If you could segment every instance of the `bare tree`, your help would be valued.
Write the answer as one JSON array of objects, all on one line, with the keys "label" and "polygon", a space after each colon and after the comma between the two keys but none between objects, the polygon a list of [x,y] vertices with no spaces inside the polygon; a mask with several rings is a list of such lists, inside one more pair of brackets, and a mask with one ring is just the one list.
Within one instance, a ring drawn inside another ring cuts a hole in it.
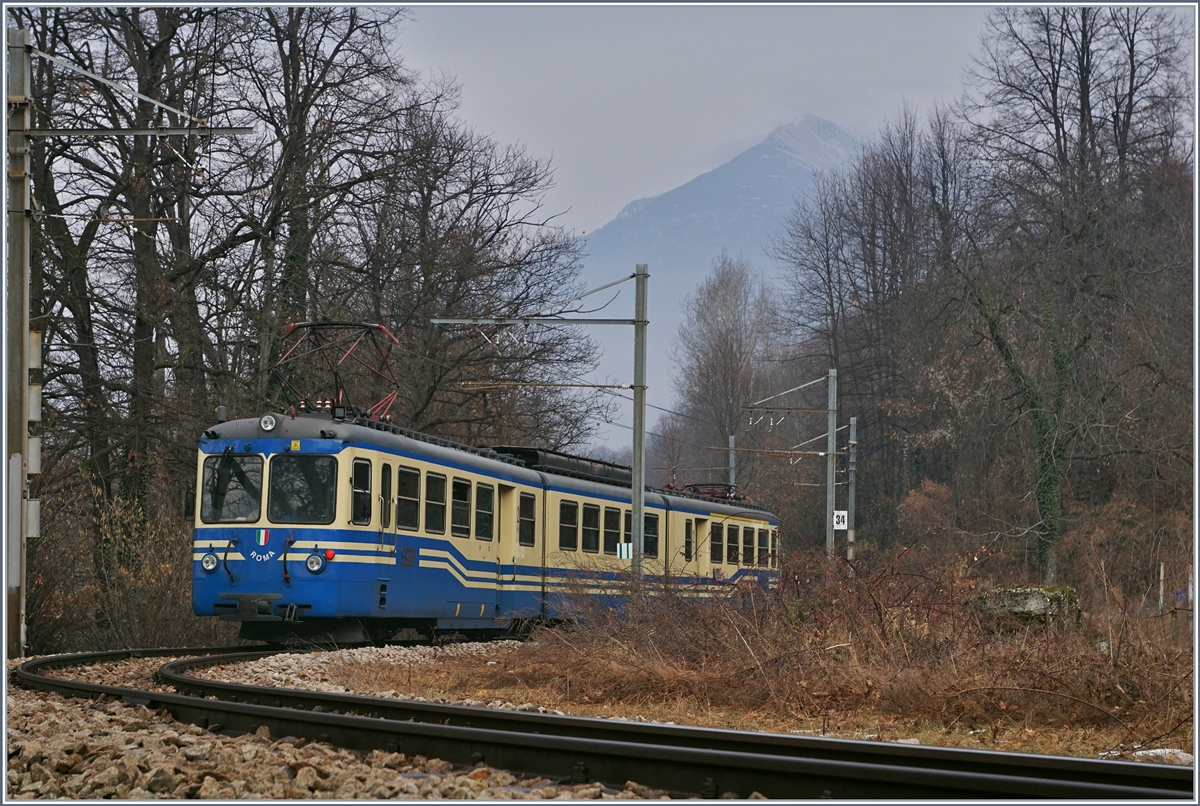
[{"label": "bare tree", "polygon": [[1038,514],[1038,553],[1044,579],[1054,580],[1061,522],[1063,474],[1072,443],[1102,417],[1091,404],[1106,363],[1090,361],[1098,347],[1120,337],[1110,326],[1126,294],[1130,268],[1123,242],[1139,225],[1130,211],[1139,204],[1129,175],[1133,166],[1148,167],[1178,159],[1174,139],[1185,111],[1178,27],[1174,14],[1165,9],[1134,12],[1081,8],[998,9],[990,15],[984,53],[975,72],[975,93],[966,107],[979,160],[985,165],[990,196],[975,214],[973,240],[977,249],[972,259],[952,264],[961,278],[965,301],[979,318],[982,334],[991,344],[1032,427],[1037,458],[1034,490]]},{"label": "bare tree", "polygon": [[[711,273],[684,302],[685,319],[673,344],[672,357],[677,366],[676,389],[684,413],[692,417],[698,425],[695,439],[719,450],[709,453],[705,465],[720,466],[721,450],[731,436],[738,438],[746,435],[748,419],[743,407],[771,393],[775,354],[774,331],[774,307],[768,285],[756,276],[744,259],[731,257],[724,251],[713,261]],[[755,464],[749,455],[744,455],[742,466],[751,475]],[[717,480],[724,480],[725,473],[712,473]]]},{"label": "bare tree", "polygon": [[529,157],[522,148],[500,145],[474,132],[454,117],[455,88],[440,84],[433,93],[409,106],[392,141],[390,169],[385,178],[357,191],[356,215],[346,226],[358,236],[337,246],[316,280],[321,290],[318,314],[337,318],[352,310],[358,316],[389,324],[401,341],[391,355],[405,378],[395,416],[409,426],[466,440],[536,441],[556,448],[582,443],[608,405],[600,395],[535,384],[562,382],[594,365],[595,344],[576,328],[447,328],[430,324],[434,317],[509,317],[561,309],[578,290],[579,246],[542,211],[542,199],[553,177],[548,162]]}]

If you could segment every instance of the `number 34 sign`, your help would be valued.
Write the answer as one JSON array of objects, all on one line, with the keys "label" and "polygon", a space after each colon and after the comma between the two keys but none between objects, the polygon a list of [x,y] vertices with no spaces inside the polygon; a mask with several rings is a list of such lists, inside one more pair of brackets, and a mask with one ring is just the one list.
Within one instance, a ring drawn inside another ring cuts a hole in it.
[{"label": "number 34 sign", "polygon": [[847,515],[847,511],[834,510],[834,530],[847,530],[848,519]]}]

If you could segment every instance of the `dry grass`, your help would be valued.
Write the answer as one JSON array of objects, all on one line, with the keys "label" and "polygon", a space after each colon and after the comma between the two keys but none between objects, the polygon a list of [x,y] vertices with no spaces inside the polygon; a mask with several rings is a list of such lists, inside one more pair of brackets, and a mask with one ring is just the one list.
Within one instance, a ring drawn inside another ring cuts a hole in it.
[{"label": "dry grass", "polygon": [[935,574],[916,574],[893,563],[873,569],[828,566],[815,555],[789,566],[784,590],[774,594],[746,591],[731,601],[690,602],[671,590],[637,601],[625,612],[587,612],[583,625],[539,631],[528,645],[496,655],[494,666],[479,658],[446,658],[435,664],[408,668],[350,667],[339,682],[356,691],[409,690],[420,696],[536,703],[582,716],[617,716],[711,726],[890,739],[917,738],[923,743],[1089,756],[1132,746],[1192,748],[1192,652],[1187,614],[1159,617],[1125,610],[1110,615],[1119,626],[1107,648],[1107,621],[1093,614],[1082,627],[1060,624],[996,633],[981,625],[964,602],[973,586],[951,568]]}]

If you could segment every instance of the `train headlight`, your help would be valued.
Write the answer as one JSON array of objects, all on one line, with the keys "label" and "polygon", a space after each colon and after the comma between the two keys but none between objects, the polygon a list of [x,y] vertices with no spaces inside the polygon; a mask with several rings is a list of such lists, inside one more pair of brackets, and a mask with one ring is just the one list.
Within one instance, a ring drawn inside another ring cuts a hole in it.
[{"label": "train headlight", "polygon": [[265,414],[260,420],[260,426],[262,430],[268,432],[272,430],[276,427],[277,423],[276,417],[271,414]]},{"label": "train headlight", "polygon": [[319,573],[324,569],[326,562],[324,558],[318,554],[310,554],[306,560],[306,566],[309,571],[313,573]]},{"label": "train headlight", "polygon": [[207,572],[212,572],[216,570],[220,559],[213,553],[208,553],[203,556],[200,562],[202,568]]}]

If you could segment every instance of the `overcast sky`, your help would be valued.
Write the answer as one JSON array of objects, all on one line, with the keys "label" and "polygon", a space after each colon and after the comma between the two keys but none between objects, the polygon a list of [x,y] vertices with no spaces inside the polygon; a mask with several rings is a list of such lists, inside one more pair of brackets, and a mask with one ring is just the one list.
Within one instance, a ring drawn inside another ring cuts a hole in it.
[{"label": "overcast sky", "polygon": [[552,158],[557,183],[547,202],[554,212],[568,211],[559,221],[577,234],[593,230],[612,219],[629,201],[666,192],[711,169],[765,138],[776,126],[810,113],[840,124],[859,136],[868,137],[906,101],[924,113],[937,99],[951,100],[960,93],[962,74],[976,46],[987,7],[978,5],[884,6],[738,6],[413,6],[399,41],[406,66],[425,74],[438,71],[456,76],[462,87],[461,118],[503,143],[524,143],[533,157]]}]

